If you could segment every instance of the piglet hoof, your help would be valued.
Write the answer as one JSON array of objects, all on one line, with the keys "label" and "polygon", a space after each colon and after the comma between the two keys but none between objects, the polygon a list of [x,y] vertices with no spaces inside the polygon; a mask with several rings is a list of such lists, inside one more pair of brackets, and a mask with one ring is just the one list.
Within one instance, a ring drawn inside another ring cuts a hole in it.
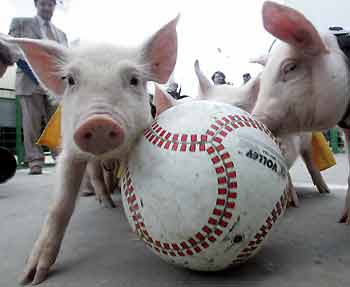
[{"label": "piglet hoof", "polygon": [[318,189],[319,193],[324,194],[329,194],[330,192],[329,188],[326,186],[324,187],[318,187]]},{"label": "piglet hoof", "polygon": [[100,203],[102,207],[107,208],[116,208],[116,205],[110,195],[111,194],[104,194],[97,192],[96,193],[96,200]]},{"label": "piglet hoof", "polygon": [[344,211],[339,221],[339,223],[344,223],[349,225],[350,223],[350,217],[348,215],[348,211]]},{"label": "piglet hoof", "polygon": [[113,200],[109,197],[108,198],[104,198],[101,200],[100,201],[101,205],[105,208],[116,208],[116,205]]},{"label": "piglet hoof", "polygon": [[20,284],[25,285],[31,284],[32,285],[37,285],[41,283],[46,280],[48,276],[49,268],[44,268],[42,267],[40,268],[36,266],[32,267],[30,267],[25,270],[24,273],[20,279]]}]

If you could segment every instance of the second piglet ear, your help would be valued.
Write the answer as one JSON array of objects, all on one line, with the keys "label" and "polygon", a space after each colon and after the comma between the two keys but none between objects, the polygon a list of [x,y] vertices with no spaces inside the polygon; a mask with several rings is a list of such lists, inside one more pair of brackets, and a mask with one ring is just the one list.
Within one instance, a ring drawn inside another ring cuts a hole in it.
[{"label": "second piglet ear", "polygon": [[328,51],[319,34],[315,27],[312,24],[305,16],[296,10],[286,6],[275,3],[270,1],[266,1],[263,6],[263,23],[266,30],[274,36],[283,41],[299,49],[307,54],[316,55],[323,53],[327,53]]},{"label": "second piglet ear", "polygon": [[212,86],[213,86],[209,80],[204,74],[200,68],[199,62],[197,59],[194,64],[195,73],[196,73],[199,83],[199,98],[202,99],[206,99],[207,97],[208,92]]},{"label": "second piglet ear", "polygon": [[45,87],[56,95],[63,95],[65,88],[65,83],[61,77],[61,69],[62,65],[67,58],[67,51],[65,47],[61,46],[50,41],[34,40],[30,39],[18,38],[14,38],[9,41],[17,44],[21,48],[28,63],[31,67],[34,73],[40,81],[44,87]]},{"label": "second piglet ear", "polygon": [[163,112],[175,105],[176,105],[176,101],[172,96],[160,89],[158,85],[155,85],[155,89],[154,102],[156,109],[156,117],[160,115]]},{"label": "second piglet ear", "polygon": [[179,18],[179,14],[177,17],[167,24],[156,33],[146,44],[144,48],[144,54],[146,62],[150,65],[151,80],[152,80],[161,84],[165,84],[168,80],[174,69],[176,63],[177,57],[177,37],[176,26]]}]

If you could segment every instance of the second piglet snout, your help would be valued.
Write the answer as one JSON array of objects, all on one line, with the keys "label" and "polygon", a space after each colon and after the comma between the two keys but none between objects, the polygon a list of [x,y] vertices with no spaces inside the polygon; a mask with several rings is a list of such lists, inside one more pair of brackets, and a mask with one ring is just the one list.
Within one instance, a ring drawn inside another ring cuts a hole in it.
[{"label": "second piglet snout", "polygon": [[95,115],[91,116],[82,123],[80,125],[77,129],[74,134],[74,140],[75,142],[81,150],[95,155],[101,155],[117,148],[123,143],[124,137],[124,131],[118,122],[108,115]]}]

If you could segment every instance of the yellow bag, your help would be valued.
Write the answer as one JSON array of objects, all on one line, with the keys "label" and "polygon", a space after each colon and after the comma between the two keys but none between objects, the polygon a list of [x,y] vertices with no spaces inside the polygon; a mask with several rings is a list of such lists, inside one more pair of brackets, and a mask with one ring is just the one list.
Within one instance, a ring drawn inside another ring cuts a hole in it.
[{"label": "yellow bag", "polygon": [[332,152],[322,132],[315,132],[313,133],[312,134],[312,157],[314,162],[319,169],[321,171],[329,168],[335,165],[336,161]]},{"label": "yellow bag", "polygon": [[50,149],[54,149],[58,148],[61,144],[61,106],[58,106],[58,107],[55,112],[51,117],[44,130],[39,138],[37,142],[37,144],[42,145],[44,145],[50,148]]}]

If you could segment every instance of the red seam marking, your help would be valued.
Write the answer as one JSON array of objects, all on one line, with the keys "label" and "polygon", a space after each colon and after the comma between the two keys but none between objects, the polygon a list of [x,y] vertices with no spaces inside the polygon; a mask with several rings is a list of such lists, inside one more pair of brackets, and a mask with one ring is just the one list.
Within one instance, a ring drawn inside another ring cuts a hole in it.
[{"label": "red seam marking", "polygon": [[195,152],[196,150],[196,145],[195,144],[191,144],[190,147],[190,152]]},{"label": "red seam marking", "polygon": [[208,148],[207,151],[207,152],[209,155],[215,152],[214,148],[212,146]]},{"label": "red seam marking", "polygon": [[174,151],[177,151],[178,147],[178,143],[174,143],[172,147],[173,152]]},{"label": "red seam marking", "polygon": [[205,133],[210,136],[214,136],[215,134],[213,131],[209,130]]},{"label": "red seam marking", "polygon": [[171,144],[170,140],[169,142],[168,140],[164,146],[164,149],[168,150]]},{"label": "red seam marking", "polygon": [[233,162],[227,162],[229,163],[224,163],[225,167],[229,169],[229,168],[233,168],[234,166]]}]

